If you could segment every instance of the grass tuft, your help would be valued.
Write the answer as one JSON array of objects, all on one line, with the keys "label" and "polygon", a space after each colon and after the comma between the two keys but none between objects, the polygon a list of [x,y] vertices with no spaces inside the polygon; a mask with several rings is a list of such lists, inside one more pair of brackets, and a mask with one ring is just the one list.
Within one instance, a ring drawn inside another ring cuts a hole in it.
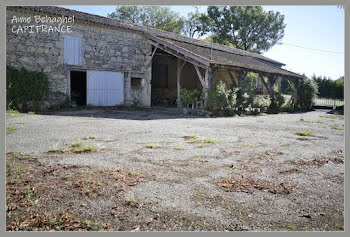
[{"label": "grass tuft", "polygon": [[161,145],[151,144],[147,144],[145,147],[149,149],[158,149],[163,147]]},{"label": "grass tuft", "polygon": [[68,152],[77,153],[82,153],[95,152],[96,150],[97,149],[93,146],[92,145],[84,147],[85,146],[81,143],[83,142],[76,142],[67,148],[58,148],[47,151],[50,153],[70,153]]},{"label": "grass tuft", "polygon": [[222,141],[216,139],[210,138],[206,138],[202,141],[205,143],[211,143],[215,144],[222,143]]},{"label": "grass tuft", "polygon": [[85,140],[96,139],[96,138],[95,134],[94,136],[88,136],[82,139]]},{"label": "grass tuft", "polygon": [[175,150],[186,150],[186,148],[182,147],[176,147]]},{"label": "grass tuft", "polygon": [[11,134],[15,131],[19,129],[17,127],[13,127],[9,126],[10,127],[6,127],[6,134]]},{"label": "grass tuft", "polygon": [[302,136],[314,136],[314,134],[310,131],[298,131],[294,133],[297,135]]},{"label": "grass tuft", "polygon": [[342,127],[340,127],[336,125],[331,125],[330,127],[331,129],[340,130],[344,130],[344,128]]}]

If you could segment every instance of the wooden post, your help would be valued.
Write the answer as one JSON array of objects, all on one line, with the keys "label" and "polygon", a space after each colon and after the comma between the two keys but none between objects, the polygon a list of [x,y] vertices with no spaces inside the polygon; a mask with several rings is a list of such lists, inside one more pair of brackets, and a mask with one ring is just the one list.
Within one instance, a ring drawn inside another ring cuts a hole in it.
[{"label": "wooden post", "polygon": [[297,109],[298,95],[298,86],[299,82],[298,84],[298,79],[295,79],[294,83],[293,81],[294,86],[294,90],[293,101],[294,109]]},{"label": "wooden post", "polygon": [[262,88],[265,88],[268,92],[270,94],[268,86],[264,79],[263,75],[259,74],[258,74],[261,80],[264,87]]},{"label": "wooden post", "polygon": [[180,94],[181,87],[180,83],[181,77],[181,73],[182,69],[186,62],[186,61],[181,62],[182,60],[178,58],[177,61],[177,106],[178,108],[182,108],[181,99],[181,92]]},{"label": "wooden post", "polygon": [[278,92],[281,93],[281,86],[282,82],[281,84],[282,78],[280,77],[276,80],[278,80]]},{"label": "wooden post", "polygon": [[199,70],[198,66],[194,65],[196,71],[199,79],[202,85],[204,94],[204,105],[205,109],[209,108],[207,107],[208,97],[210,85],[210,81],[213,74],[211,68],[209,67],[208,66],[205,70],[204,78],[201,72]]}]

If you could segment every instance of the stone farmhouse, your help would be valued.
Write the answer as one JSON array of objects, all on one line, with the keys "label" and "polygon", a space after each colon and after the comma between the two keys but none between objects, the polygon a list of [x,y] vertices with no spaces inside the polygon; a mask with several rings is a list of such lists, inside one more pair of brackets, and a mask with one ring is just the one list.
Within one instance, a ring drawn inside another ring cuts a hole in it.
[{"label": "stone farmhouse", "polygon": [[51,92],[50,103],[59,103],[66,98],[80,105],[109,106],[122,105],[129,106],[134,105],[147,107],[159,104],[176,105],[180,106],[181,88],[192,89],[197,89],[204,92],[204,106],[212,81],[221,80],[239,85],[248,72],[255,72],[261,80],[269,94],[273,93],[273,87],[278,78],[285,78],[291,83],[296,83],[303,76],[283,69],[284,64],[261,55],[217,44],[194,39],[177,34],[86,13],[53,6],[12,6],[7,8],[7,26],[6,53],[7,65],[17,68],[23,67],[33,71],[42,71],[47,75]]}]

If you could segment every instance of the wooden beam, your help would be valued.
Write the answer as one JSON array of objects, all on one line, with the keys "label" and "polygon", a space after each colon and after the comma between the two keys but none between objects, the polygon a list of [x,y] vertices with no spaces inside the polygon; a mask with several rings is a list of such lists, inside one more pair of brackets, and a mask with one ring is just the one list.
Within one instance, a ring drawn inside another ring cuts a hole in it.
[{"label": "wooden beam", "polygon": [[[168,49],[160,45],[159,44],[159,49],[160,49],[165,52],[175,57],[179,58],[192,64],[202,68],[205,68],[206,66],[197,62],[198,61],[193,60],[182,55],[180,55],[176,52],[171,50],[172,49]],[[153,45],[155,46],[158,44],[150,40],[148,42]]]},{"label": "wooden beam", "polygon": [[181,92],[180,94],[181,86],[180,82],[181,80],[181,72],[186,62],[187,61],[184,61],[181,63],[182,60],[178,58],[177,61],[177,107],[180,108],[182,107],[181,100]]},{"label": "wooden beam", "polygon": [[194,55],[194,54],[187,50],[172,44],[161,39],[157,37],[147,33],[143,33],[145,37],[153,41],[162,45],[167,48],[171,49],[177,52],[200,63],[204,65],[209,66],[210,64],[209,60],[203,57],[197,56],[199,55]]},{"label": "wooden beam", "polygon": [[203,77],[201,73],[196,65],[194,65],[194,67],[197,73],[199,79],[201,83],[203,88],[205,88],[205,83]]},{"label": "wooden beam", "polygon": [[227,68],[227,72],[232,82],[232,84],[235,84],[233,85],[238,86],[238,81],[236,76],[234,72],[228,69]]},{"label": "wooden beam", "polygon": [[258,74],[260,78],[263,83],[263,84],[271,97],[272,96],[272,92],[271,94],[270,89],[267,83],[266,81],[265,83],[264,76],[262,74]]},{"label": "wooden beam", "polygon": [[154,49],[152,53],[150,58],[148,60],[145,65],[146,65],[146,68],[149,66],[152,61],[153,58],[155,53],[158,48],[158,44],[157,44]]}]

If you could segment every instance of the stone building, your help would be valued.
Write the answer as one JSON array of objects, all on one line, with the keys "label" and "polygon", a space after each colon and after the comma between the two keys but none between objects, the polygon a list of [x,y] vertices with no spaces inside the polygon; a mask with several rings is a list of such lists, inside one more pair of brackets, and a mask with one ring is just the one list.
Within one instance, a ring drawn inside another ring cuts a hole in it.
[{"label": "stone building", "polygon": [[212,81],[221,80],[226,82],[239,84],[244,79],[247,72],[254,72],[260,77],[270,95],[277,78],[282,77],[293,83],[297,83],[301,76],[295,73],[283,69],[284,64],[257,54],[217,44],[213,44],[176,34],[104,17],[58,7],[28,6],[7,7],[7,26],[6,53],[7,65],[17,68],[23,67],[29,70],[44,72],[47,76],[52,94],[48,99],[53,103],[59,103],[67,97],[71,101],[81,105],[109,106],[122,105],[130,106],[135,105],[148,107],[155,104],[175,105],[181,96],[180,88],[203,90],[206,100]]}]

